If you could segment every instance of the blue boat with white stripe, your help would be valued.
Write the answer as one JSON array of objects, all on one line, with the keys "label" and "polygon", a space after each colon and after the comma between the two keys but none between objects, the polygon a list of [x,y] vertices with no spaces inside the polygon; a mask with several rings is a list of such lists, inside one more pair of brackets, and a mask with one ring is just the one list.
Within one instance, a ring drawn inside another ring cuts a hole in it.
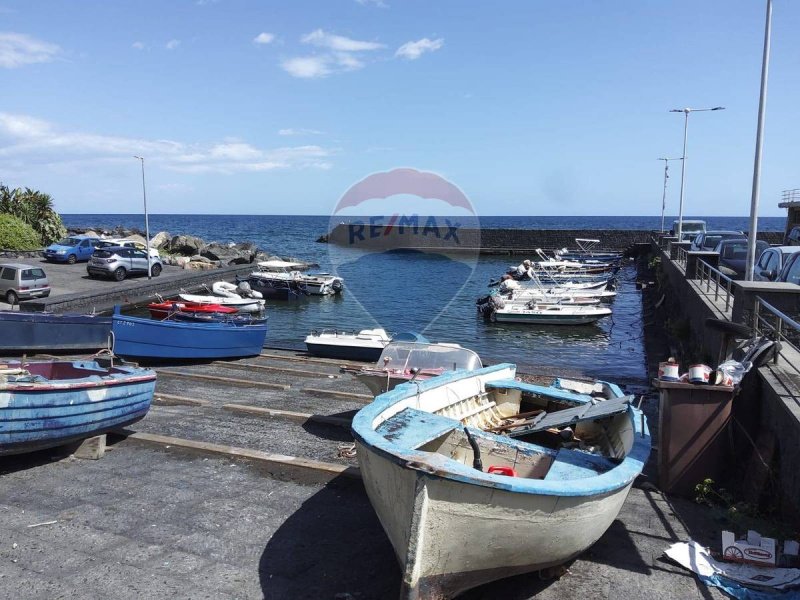
[{"label": "blue boat with white stripe", "polygon": [[649,457],[651,442],[645,417],[615,385],[605,382],[587,382],[558,379],[550,387],[519,382],[513,364],[501,364],[479,370],[450,372],[428,380],[409,382],[381,395],[356,415],[352,426],[366,491],[396,552],[403,574],[401,598],[452,598],[466,590],[500,578],[555,566],[576,557],[599,539],[616,518],[631,487]]},{"label": "blue boat with white stripe", "polygon": [[17,454],[62,445],[132,424],[144,417],[150,408],[155,388],[156,376],[154,371],[126,365],[104,367],[93,361],[42,361],[21,363],[15,362],[0,364],[0,455]]}]

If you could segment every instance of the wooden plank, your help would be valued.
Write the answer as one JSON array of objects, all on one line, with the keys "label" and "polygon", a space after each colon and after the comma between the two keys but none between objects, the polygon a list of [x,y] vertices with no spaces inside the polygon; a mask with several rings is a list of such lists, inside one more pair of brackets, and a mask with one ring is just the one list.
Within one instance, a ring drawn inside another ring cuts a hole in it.
[{"label": "wooden plank", "polygon": [[153,403],[157,405],[170,406],[177,406],[181,405],[201,407],[209,405],[211,401],[194,398],[157,392],[154,395]]},{"label": "wooden plank", "polygon": [[252,370],[252,369],[272,372],[276,372],[292,374],[297,376],[310,377],[323,377],[340,378],[340,375],[336,374],[319,371],[314,371],[284,367],[264,365],[259,365],[251,363],[237,363],[221,361],[213,361],[212,364],[228,368],[243,370]]},{"label": "wooden plank", "polygon": [[248,387],[260,387],[279,390],[287,390],[291,389],[291,384],[280,384],[265,382],[246,380],[219,376],[205,375],[192,372],[178,371],[163,369],[156,369],[159,376],[163,375],[184,378],[188,378],[206,381],[210,381]]},{"label": "wooden plank", "polygon": [[351,428],[352,420],[348,418],[281,410],[247,405],[233,404],[226,404],[221,407],[231,411],[266,417],[282,418],[303,423],[309,421],[318,422],[345,428]]},{"label": "wooden plank", "polygon": [[302,388],[300,391],[315,395],[324,395],[337,397],[356,400],[366,403],[372,402],[375,398],[369,394],[364,394],[317,388],[306,387],[308,388]]},{"label": "wooden plank", "polygon": [[345,476],[360,479],[361,475],[359,468],[353,466],[319,461],[312,459],[276,454],[255,450],[167,436],[122,429],[117,432],[128,439],[163,446],[167,446],[226,456],[243,458],[273,466],[293,468],[301,470],[313,471],[333,476]]}]

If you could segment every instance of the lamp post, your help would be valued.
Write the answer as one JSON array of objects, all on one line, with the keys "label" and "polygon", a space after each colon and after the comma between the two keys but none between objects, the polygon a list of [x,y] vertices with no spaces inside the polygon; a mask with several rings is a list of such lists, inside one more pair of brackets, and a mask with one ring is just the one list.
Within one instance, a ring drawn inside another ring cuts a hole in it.
[{"label": "lamp post", "polygon": [[666,198],[666,194],[668,175],[668,162],[672,160],[683,160],[680,158],[666,158],[662,157],[657,160],[662,160],[665,162],[663,191],[662,200],[661,223],[661,233],[664,233],[664,219]]},{"label": "lamp post", "polygon": [[757,225],[760,190],[761,157],[763,144],[762,138],[765,114],[767,91],[768,69],[770,50],[770,46],[772,11],[772,0],[767,0],[766,7],[766,18],[762,65],[761,82],[754,167],[751,201],[750,222],[746,265],[744,277],[745,281],[752,281],[756,257]]},{"label": "lamp post", "polygon": [[147,269],[148,279],[152,279],[151,270],[150,243],[149,226],[149,220],[147,208],[144,165],[144,158],[139,156],[133,156],[137,159],[140,160],[142,173],[143,195],[145,222],[146,245],[147,261]]},{"label": "lamp post", "polygon": [[678,241],[682,241],[683,204],[684,202],[685,175],[686,155],[688,124],[688,117],[691,112],[699,112],[724,110],[724,107],[719,107],[697,109],[691,108],[675,109],[671,109],[670,112],[679,113],[684,113],[685,117],[684,134],[682,161],[681,184],[679,208],[678,228],[676,234],[678,237]]}]

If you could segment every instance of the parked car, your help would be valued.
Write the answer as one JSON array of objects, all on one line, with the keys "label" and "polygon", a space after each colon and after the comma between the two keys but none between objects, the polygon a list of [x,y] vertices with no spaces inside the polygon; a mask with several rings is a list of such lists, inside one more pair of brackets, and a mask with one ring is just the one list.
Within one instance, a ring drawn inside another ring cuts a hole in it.
[{"label": "parked car", "polygon": [[786,236],[785,243],[791,246],[800,246],[800,225],[792,228]]},{"label": "parked car", "polygon": [[[148,269],[148,257],[145,251],[134,248],[119,246],[110,246],[96,250],[87,265],[87,272],[90,277],[110,277],[122,282],[129,274],[146,274]],[[158,277],[163,269],[163,265],[159,257],[150,257],[150,269],[152,276]]]},{"label": "parked car", "polygon": [[[743,279],[746,269],[748,245],[748,239],[743,237],[741,238],[733,238],[720,241],[714,249],[719,255],[719,270],[724,274],[734,279]],[[756,242],[755,255],[757,262],[761,255],[769,246],[766,241],[758,240]]]},{"label": "parked car", "polygon": [[65,238],[47,247],[43,252],[43,256],[47,261],[74,263],[78,261],[89,260],[94,251],[99,238],[82,235],[77,235]]},{"label": "parked car", "polygon": [[43,269],[40,267],[19,263],[0,264],[0,297],[4,298],[9,304],[16,304],[22,299],[28,299],[49,296],[51,291],[48,279]]},{"label": "parked car", "polygon": [[742,231],[726,230],[713,230],[699,233],[694,239],[690,248],[691,251],[713,251],[719,242],[725,239],[733,239],[746,237]]},{"label": "parked car", "polygon": [[790,256],[787,259],[783,269],[776,279],[779,282],[792,283],[800,286],[800,252],[796,252]]},{"label": "parked car", "polygon": [[784,266],[791,256],[796,253],[800,252],[800,246],[776,246],[767,248],[761,255],[756,264],[753,276],[754,281],[776,281]]},{"label": "parked car", "polygon": [[[706,231],[706,222],[702,220],[693,220],[683,219],[681,225],[682,237],[681,241],[693,241],[697,235]],[[670,234],[675,235],[677,231],[679,220],[674,220]]]},{"label": "parked car", "polygon": [[[114,246],[119,246],[135,248],[146,251],[147,249],[146,244],[137,240],[123,239],[109,239],[101,239],[96,245],[96,248],[104,248]],[[150,247],[150,257],[160,258],[159,250]]]}]

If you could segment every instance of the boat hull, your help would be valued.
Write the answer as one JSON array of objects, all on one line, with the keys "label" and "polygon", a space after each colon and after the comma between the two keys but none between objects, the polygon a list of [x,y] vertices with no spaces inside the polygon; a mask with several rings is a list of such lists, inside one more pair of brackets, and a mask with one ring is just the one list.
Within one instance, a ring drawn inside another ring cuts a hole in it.
[{"label": "boat hull", "polygon": [[406,468],[358,441],[357,451],[366,491],[384,529],[394,548],[403,573],[401,599],[451,598],[468,589],[502,578],[543,569],[566,562],[583,552],[599,539],[618,515],[631,487],[631,483],[614,491],[592,496],[565,496],[524,494],[488,487],[466,485],[428,473]]},{"label": "boat hull", "polygon": [[110,384],[102,381],[84,385],[74,384],[68,388],[53,386],[32,386],[26,390],[8,391],[0,388],[0,455],[20,454],[62,445],[132,424],[145,416],[150,407],[155,387],[155,374],[147,370],[150,375]]},{"label": "boat hull", "polygon": [[241,325],[218,322],[208,323],[165,321],[157,321],[115,314],[113,320],[114,352],[121,356],[163,359],[200,359],[241,357],[258,355],[263,347],[267,331],[266,323]]},{"label": "boat hull", "polygon": [[335,359],[359,361],[370,362],[374,363],[379,359],[384,347],[383,345],[371,347],[365,346],[332,344],[321,342],[317,342],[305,341],[309,353],[319,357]]},{"label": "boat hull", "polygon": [[510,323],[541,324],[564,325],[579,325],[590,324],[596,322],[608,314],[590,315],[575,315],[571,316],[539,314],[511,313],[505,313],[501,311],[496,311],[491,317],[495,322]]},{"label": "boat hull", "polygon": [[29,352],[46,351],[88,350],[108,347],[111,328],[111,317],[75,314],[56,314],[36,312],[0,311],[0,352],[23,351]]}]

